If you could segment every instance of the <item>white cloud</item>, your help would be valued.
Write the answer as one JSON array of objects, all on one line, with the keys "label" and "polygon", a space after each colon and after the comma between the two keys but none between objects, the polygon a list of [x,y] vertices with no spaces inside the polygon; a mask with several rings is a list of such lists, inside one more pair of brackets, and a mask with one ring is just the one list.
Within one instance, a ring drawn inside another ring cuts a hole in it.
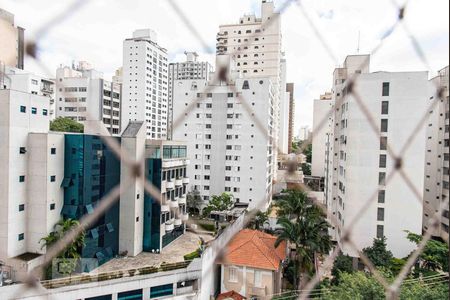
[{"label": "white cloud", "polygon": [[[214,63],[214,55],[205,53],[202,47],[171,8],[167,1],[149,0],[91,0],[68,18],[55,25],[40,43],[42,62],[52,73],[59,64],[70,64],[72,60],[87,60],[109,77],[122,63],[122,42],[137,28],[151,28],[158,32],[159,43],[168,49],[171,59],[180,60],[185,50],[195,50],[204,58]],[[360,53],[368,53],[397,19],[397,11],[390,0],[302,0],[303,5],[337,58],[340,64],[347,54],[355,54],[358,46],[358,32],[360,32]],[[282,16],[283,36],[283,45],[288,63],[288,81],[296,83],[296,133],[302,125],[312,125],[312,100],[331,88],[332,73],[337,63],[331,59],[294,3]],[[432,69],[436,71],[448,64],[449,50],[449,2],[445,0],[416,0],[408,2],[405,21],[423,47]],[[191,0],[187,1],[175,0],[207,43],[214,48],[216,33],[220,24],[237,22],[241,15],[254,12],[259,13],[259,0]],[[371,60],[371,70],[402,71],[421,70],[425,69],[402,29],[398,28],[387,40],[384,46]],[[63,10],[71,1],[55,1],[49,0],[31,1],[3,0],[1,7],[15,14],[17,24],[26,28],[26,36],[30,37],[43,24]],[[26,67],[29,71],[45,72],[39,66],[28,60]],[[285,0],[275,0],[276,5],[280,6]]]}]

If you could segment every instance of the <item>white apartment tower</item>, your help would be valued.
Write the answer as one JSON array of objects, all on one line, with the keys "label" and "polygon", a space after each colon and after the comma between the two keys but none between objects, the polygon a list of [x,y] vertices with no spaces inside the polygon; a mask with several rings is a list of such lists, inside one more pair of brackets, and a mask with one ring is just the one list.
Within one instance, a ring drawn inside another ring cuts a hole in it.
[{"label": "white apartment tower", "polygon": [[77,66],[75,64],[71,67],[66,66],[58,68],[56,72],[56,117],[63,117],[71,119],[84,124],[88,121],[102,121],[109,133],[113,135],[118,136],[121,130],[121,84],[104,80],[102,73],[95,70],[86,62],[80,62]]},{"label": "white apartment tower", "polygon": [[[16,68],[23,69],[24,65],[24,55],[25,51],[24,34],[24,29],[16,25],[14,21],[14,15],[0,8],[0,70],[1,71],[3,65]],[[0,83],[1,83],[2,79],[0,71]]]},{"label": "white apartment tower", "polygon": [[[433,215],[438,212],[442,208],[438,231],[433,233],[434,236],[444,238],[449,236],[449,206],[443,207],[442,206],[449,196],[449,158],[450,156],[449,145],[449,66],[439,71],[437,76],[431,79],[432,86],[429,101],[438,101],[437,105],[430,111],[427,128],[425,173],[424,200],[423,230],[429,230],[429,222]],[[437,99],[436,89],[442,89],[441,95],[441,99]]]},{"label": "white apartment tower", "polygon": [[211,64],[205,61],[203,62],[197,61],[198,55],[196,52],[185,52],[186,58],[185,62],[170,63],[169,65],[168,102],[168,123],[167,134],[168,138],[172,138],[172,125],[174,121],[172,112],[174,99],[173,98],[175,86],[178,84],[182,84],[183,81],[188,80],[194,80],[192,84],[195,85],[198,80],[203,81],[208,81],[210,74],[213,70]]},{"label": "white apartment tower", "polygon": [[[217,55],[217,66],[223,66],[228,65],[228,82],[222,82],[217,78],[218,74],[214,75],[217,80],[211,79],[209,83],[204,80],[185,80],[176,85],[174,91],[173,119],[182,118],[181,125],[174,129],[173,139],[186,142],[191,160],[188,170],[191,181],[191,187],[198,190],[206,202],[213,195],[218,195],[224,192],[231,193],[237,202],[248,203],[250,209],[257,206],[264,209],[271,200],[272,186],[276,164],[276,160],[274,156],[275,112],[275,88],[269,77],[251,78],[240,78],[237,72],[232,70],[233,60],[227,55]],[[265,129],[264,133],[259,129],[255,120],[260,119]],[[251,114],[247,113],[242,101],[246,101],[247,106],[251,108]],[[194,109],[186,113],[185,108],[194,103]],[[210,92],[202,94],[205,84]]]},{"label": "white apartment tower", "polygon": [[[38,79],[33,75],[26,75],[21,69],[10,69],[7,82],[0,90],[0,102],[2,106],[0,113],[0,139],[3,143],[0,152],[0,260],[14,266],[18,272],[25,272],[46,249],[42,249],[41,238],[47,235],[53,229],[53,225],[59,220],[63,201],[63,190],[60,186],[63,176],[64,154],[64,135],[57,133],[48,133],[50,118],[49,112],[50,106],[47,96],[39,94],[37,85],[31,82]],[[24,78],[28,78],[33,89],[30,91],[24,83]]]},{"label": "white apartment tower", "polygon": [[[275,11],[274,3],[272,1],[262,0],[261,16],[247,15],[241,17],[238,24],[221,25],[217,37],[217,55],[226,54],[233,55],[238,73],[244,78],[252,78],[269,77],[275,90],[275,136],[275,144],[287,152],[287,131],[285,139],[280,138],[280,132],[284,132],[282,122],[289,122],[288,116],[283,117],[285,111],[281,112],[283,106],[281,101],[289,101],[284,92],[286,89],[286,80],[283,80],[283,73],[286,68],[282,66],[282,59],[283,55],[282,50],[281,19],[280,14]],[[275,148],[275,158],[277,157],[278,147]]]},{"label": "white apartment tower", "polygon": [[157,44],[157,37],[155,32],[149,29],[134,30],[133,37],[125,40],[123,44],[123,61],[122,78],[123,82],[122,93],[123,98],[122,115],[122,130],[125,129],[130,121],[145,121],[147,128],[146,135],[148,139],[167,139],[167,134],[168,88],[168,65],[167,50]]},{"label": "white apartment tower", "polygon": [[[428,72],[378,72],[370,73],[368,64],[362,69],[363,62],[370,59],[367,55],[356,55],[347,57],[342,68],[337,68],[334,73],[333,92],[332,100],[334,106],[341,99],[332,116],[332,127],[329,134],[329,159],[325,167],[325,174],[329,176],[325,180],[325,197],[329,212],[336,217],[339,223],[333,230],[333,236],[341,246],[344,253],[357,257],[358,253],[341,241],[342,231],[350,229],[351,237],[359,250],[371,245],[374,238],[386,236],[388,249],[397,257],[404,257],[413,250],[414,245],[407,240],[405,230],[420,234],[422,230],[422,204],[417,201],[415,194],[398,174],[387,180],[397,164],[387,151],[386,142],[395,153],[399,153],[411,134],[416,135],[409,148],[402,156],[402,169],[409,177],[413,186],[420,190],[424,183],[424,171],[422,167],[425,162],[425,129],[415,130],[425,111],[429,94]],[[348,92],[348,79],[356,74],[358,78],[354,88],[371,114],[381,132],[381,137],[374,133],[369,121],[360,108],[353,94]],[[376,193],[376,198],[368,206],[366,202]],[[361,217],[357,223],[352,223],[355,217]],[[362,210],[363,216],[356,215]]]},{"label": "white apartment tower", "polygon": [[[312,138],[312,160],[311,175],[313,176],[326,177],[325,172],[325,167],[330,155],[329,148],[332,141],[330,141],[330,132],[332,131],[333,127],[331,111],[334,101],[329,97],[324,98],[322,99],[314,100],[313,113],[313,126],[312,131],[314,134]],[[303,128],[301,128],[299,133],[302,133]]]}]

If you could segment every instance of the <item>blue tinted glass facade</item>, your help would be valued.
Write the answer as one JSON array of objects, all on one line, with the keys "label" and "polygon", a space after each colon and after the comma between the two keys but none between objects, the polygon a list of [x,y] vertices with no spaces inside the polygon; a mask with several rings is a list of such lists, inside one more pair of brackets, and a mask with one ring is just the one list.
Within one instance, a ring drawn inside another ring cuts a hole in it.
[{"label": "blue tinted glass facade", "polygon": [[[158,201],[150,195],[146,193],[144,200],[144,226],[143,249],[145,251],[150,252],[153,250],[161,250],[160,239],[160,223],[161,207]],[[146,174],[146,179],[151,182],[159,189],[161,189],[161,178],[162,160],[157,158],[153,159],[151,158],[146,160],[146,166],[145,170]]]},{"label": "blue tinted glass facade", "polygon": [[[65,159],[64,178],[62,184],[64,188],[64,205],[61,213],[64,218],[79,219],[86,214],[92,213],[95,207],[103,197],[113,188],[119,184],[120,180],[120,162],[114,154],[98,136],[78,134],[65,135]],[[82,258],[96,258],[101,265],[118,254],[119,228],[119,203],[117,202],[101,216],[93,226],[86,231],[85,246],[81,251]]]}]

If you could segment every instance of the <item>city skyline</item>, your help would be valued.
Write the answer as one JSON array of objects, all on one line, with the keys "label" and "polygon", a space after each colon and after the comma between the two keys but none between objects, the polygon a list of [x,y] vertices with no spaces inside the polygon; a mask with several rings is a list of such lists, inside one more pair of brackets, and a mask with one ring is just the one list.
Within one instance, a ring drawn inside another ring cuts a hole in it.
[{"label": "city skyline", "polygon": [[[94,68],[104,73],[105,78],[109,78],[122,63],[122,42],[135,29],[150,28],[156,31],[161,45],[168,49],[169,62],[178,62],[184,60],[184,51],[197,51],[200,59],[214,63],[215,36],[220,24],[233,23],[244,14],[259,14],[259,1],[235,1],[224,3],[198,0],[187,3],[177,3],[196,28],[211,50],[208,54],[175,13],[168,3],[152,3],[136,2],[138,9],[124,4],[101,1],[86,3],[71,16],[55,26],[45,35],[39,44],[39,59],[44,66],[53,74],[59,64],[71,65],[72,60],[85,60],[90,62]],[[359,34],[359,54],[368,53],[388,31],[396,19],[395,10],[390,0],[368,3],[333,1],[333,5],[328,1],[308,1],[305,5],[307,13],[333,51],[340,50],[335,53],[336,62],[328,55],[304,18],[298,18],[303,14],[295,4],[283,14],[282,26],[283,42],[282,49],[286,50],[287,70],[287,81],[295,84],[295,98],[296,104],[295,133],[303,126],[312,127],[312,116],[313,100],[328,90],[332,79],[330,75],[333,69],[349,54],[357,54]],[[411,2],[408,6],[405,22],[423,48],[433,73],[428,74],[431,79],[436,72],[447,64],[448,50],[448,2],[441,0],[439,5],[429,6],[425,0]],[[400,25],[387,40],[378,53],[372,57],[371,63],[372,71],[398,71],[427,70],[414,51],[409,40]],[[65,8],[66,3],[47,5],[45,0],[35,4],[8,0],[2,3],[3,8],[15,14],[17,24],[25,28],[25,39],[30,40],[38,29],[53,15]],[[25,64],[27,70],[46,76],[48,71],[26,57]],[[49,8],[41,14],[35,16],[36,6]],[[283,5],[284,1],[279,0],[274,2],[278,10]],[[96,11],[107,8],[108,13],[99,16]],[[204,11],[212,12],[220,10],[220,15],[212,13],[204,15]],[[379,25],[371,26],[375,22]]]}]

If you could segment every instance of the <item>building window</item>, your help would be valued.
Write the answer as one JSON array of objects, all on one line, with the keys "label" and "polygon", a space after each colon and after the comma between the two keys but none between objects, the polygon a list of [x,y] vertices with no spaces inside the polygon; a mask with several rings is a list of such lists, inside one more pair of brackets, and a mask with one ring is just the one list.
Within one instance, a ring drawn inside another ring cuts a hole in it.
[{"label": "building window", "polygon": [[53,175],[51,176],[50,177],[50,182],[55,182],[56,181],[56,177],[57,176]]},{"label": "building window", "polygon": [[262,272],[257,270],[255,270],[254,273],[254,286],[257,287],[262,287]]},{"label": "building window", "polygon": [[378,203],[385,203],[385,190],[379,190],[378,193]]},{"label": "building window", "polygon": [[229,282],[236,282],[238,281],[237,274],[237,268],[233,267],[229,267]]},{"label": "building window", "polygon": [[380,239],[384,237],[384,226],[382,225],[377,225],[377,239],[378,237]]},{"label": "building window", "polygon": [[377,220],[380,221],[384,221],[384,208],[378,208],[377,213]]},{"label": "building window", "polygon": [[380,150],[387,150],[387,137],[380,137]]},{"label": "building window", "polygon": [[386,168],[386,165],[387,155],[383,154],[381,156],[380,154],[379,163],[379,167],[382,168]]},{"label": "building window", "polygon": [[390,94],[390,83],[388,82],[383,82],[382,89],[382,96],[389,96]]},{"label": "building window", "polygon": [[48,115],[48,110],[47,109],[43,109],[43,115],[46,116]]},{"label": "building window", "polygon": [[388,130],[388,120],[386,119],[382,119],[381,122],[381,132],[387,132]]},{"label": "building window", "polygon": [[386,173],[384,172],[380,172],[379,175],[379,185],[385,185],[386,181],[385,183],[386,179]]},{"label": "building window", "polygon": [[19,152],[21,154],[25,154],[27,152],[25,147],[20,147]]},{"label": "building window", "polygon": [[55,210],[55,204],[53,203],[51,204],[50,205],[50,210]]},{"label": "building window", "polygon": [[26,113],[26,107],[24,106],[20,106],[20,112],[22,113]]},{"label": "building window", "polygon": [[22,211],[26,210],[25,209],[25,204],[20,204],[19,207],[19,212]]},{"label": "building window", "polygon": [[37,114],[37,108],[33,107],[31,109],[31,113],[33,114]]},{"label": "building window", "polygon": [[51,155],[55,155],[56,153],[56,148],[51,148]]},{"label": "building window", "polygon": [[388,114],[389,110],[389,102],[387,101],[382,101],[382,105],[381,114],[385,114],[384,115]]},{"label": "building window", "polygon": [[20,233],[18,236],[18,240],[20,241],[24,240],[24,233]]},{"label": "building window", "polygon": [[242,89],[244,90],[245,89],[249,89],[249,83],[246,79],[243,83]]},{"label": "building window", "polygon": [[20,177],[19,175],[19,182],[25,182],[25,175],[21,175]]}]

